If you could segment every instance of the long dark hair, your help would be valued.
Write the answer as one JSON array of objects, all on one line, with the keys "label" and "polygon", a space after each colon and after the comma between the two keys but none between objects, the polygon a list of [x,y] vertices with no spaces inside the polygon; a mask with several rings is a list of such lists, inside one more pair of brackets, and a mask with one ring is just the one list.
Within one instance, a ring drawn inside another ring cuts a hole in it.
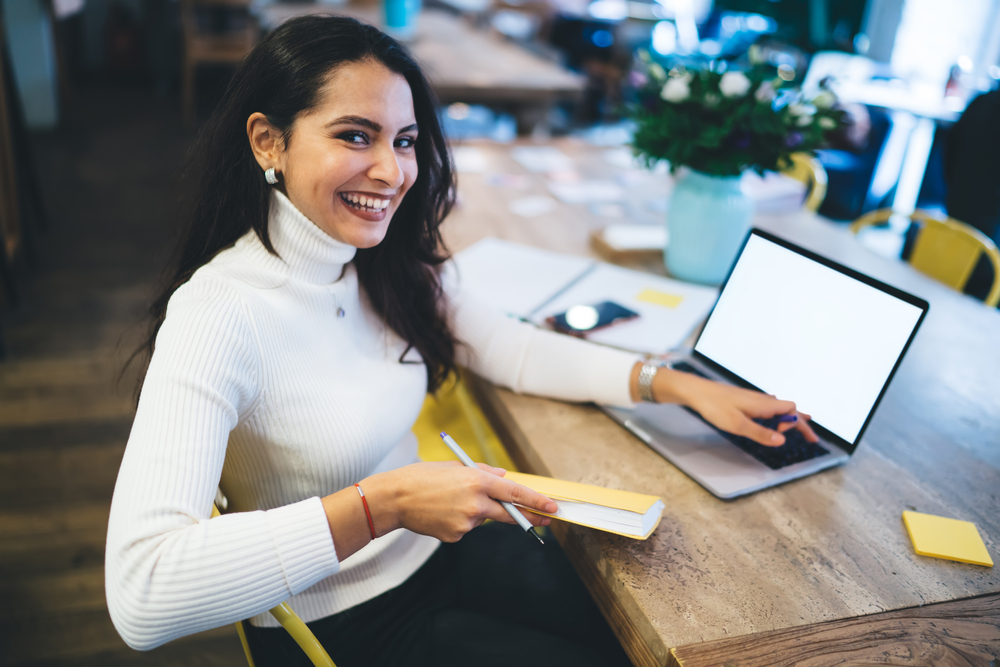
[{"label": "long dark hair", "polygon": [[421,354],[426,365],[429,391],[434,392],[455,368],[455,340],[447,325],[437,267],[448,258],[438,250],[442,247],[439,226],[454,204],[454,178],[447,147],[436,113],[434,95],[415,61],[398,42],[373,27],[350,18],[309,16],[290,20],[266,36],[239,65],[219,107],[198,137],[184,179],[190,185],[192,199],[166,286],[150,306],[151,329],[148,337],[132,357],[143,356],[147,366],[171,295],[216,255],[252,229],[270,253],[277,255],[267,234],[271,189],[251,151],[246,132],[247,118],[258,111],[289,140],[295,118],[317,105],[321,90],[333,71],[346,64],[375,60],[406,79],[410,87],[419,134],[415,147],[419,174],[393,217],[384,240],[375,247],[358,250],[354,259],[360,284],[383,321]]}]

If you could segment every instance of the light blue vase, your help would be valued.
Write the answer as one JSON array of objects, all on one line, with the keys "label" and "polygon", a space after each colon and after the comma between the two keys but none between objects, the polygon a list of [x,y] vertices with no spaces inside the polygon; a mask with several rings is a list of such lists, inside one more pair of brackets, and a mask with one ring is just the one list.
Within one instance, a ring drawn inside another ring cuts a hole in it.
[{"label": "light blue vase", "polygon": [[743,193],[740,186],[740,177],[718,177],[694,171],[690,171],[679,179],[674,188],[667,211],[668,242],[664,255],[665,266],[671,276],[681,280],[713,285],[718,285],[724,280],[751,224],[753,204]]}]

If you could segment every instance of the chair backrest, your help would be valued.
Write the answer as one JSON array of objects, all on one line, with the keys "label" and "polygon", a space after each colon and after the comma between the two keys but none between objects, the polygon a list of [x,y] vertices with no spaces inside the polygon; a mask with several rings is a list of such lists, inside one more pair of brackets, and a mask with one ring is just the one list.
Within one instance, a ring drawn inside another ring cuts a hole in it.
[{"label": "chair backrest", "polygon": [[[983,302],[993,308],[1000,302],[1000,251],[991,240],[975,228],[952,218],[941,218],[925,211],[917,210],[909,217],[921,226],[908,261],[914,268],[959,291],[964,288],[981,256],[985,254],[992,266],[994,275],[992,287]],[[856,234],[864,228],[887,221],[895,213],[890,209],[879,209],[861,217],[851,225],[851,231]]]},{"label": "chair backrest", "polygon": [[[309,628],[291,608],[287,603],[283,602],[277,606],[268,611],[289,633],[295,641],[306,654],[315,667],[337,667],[326,651]],[[243,627],[241,622],[236,622],[236,626],[249,666],[255,667]],[[212,511],[212,517],[216,517],[221,515],[217,504],[213,502]]]},{"label": "chair backrest", "polygon": [[808,193],[803,205],[809,211],[816,212],[822,204],[827,192],[828,176],[820,161],[807,153],[795,153],[790,156],[791,165],[781,172],[785,175],[806,184]]}]

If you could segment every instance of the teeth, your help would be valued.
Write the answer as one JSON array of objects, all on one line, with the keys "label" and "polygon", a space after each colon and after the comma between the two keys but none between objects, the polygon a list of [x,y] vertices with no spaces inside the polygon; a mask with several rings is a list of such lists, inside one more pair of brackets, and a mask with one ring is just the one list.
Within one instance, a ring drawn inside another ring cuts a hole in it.
[{"label": "teeth", "polygon": [[391,200],[383,200],[362,196],[351,193],[343,195],[343,198],[350,203],[363,207],[370,208],[376,211],[385,210],[388,206]]}]

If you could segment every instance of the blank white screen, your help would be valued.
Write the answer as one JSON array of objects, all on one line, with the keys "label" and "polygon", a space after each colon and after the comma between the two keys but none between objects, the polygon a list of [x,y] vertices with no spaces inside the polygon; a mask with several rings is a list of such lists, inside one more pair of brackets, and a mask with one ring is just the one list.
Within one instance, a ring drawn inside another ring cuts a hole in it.
[{"label": "blank white screen", "polygon": [[814,421],[853,444],[920,316],[921,309],[765,239],[752,234],[696,346],[697,351],[766,392],[796,403],[798,410],[810,414]]}]

